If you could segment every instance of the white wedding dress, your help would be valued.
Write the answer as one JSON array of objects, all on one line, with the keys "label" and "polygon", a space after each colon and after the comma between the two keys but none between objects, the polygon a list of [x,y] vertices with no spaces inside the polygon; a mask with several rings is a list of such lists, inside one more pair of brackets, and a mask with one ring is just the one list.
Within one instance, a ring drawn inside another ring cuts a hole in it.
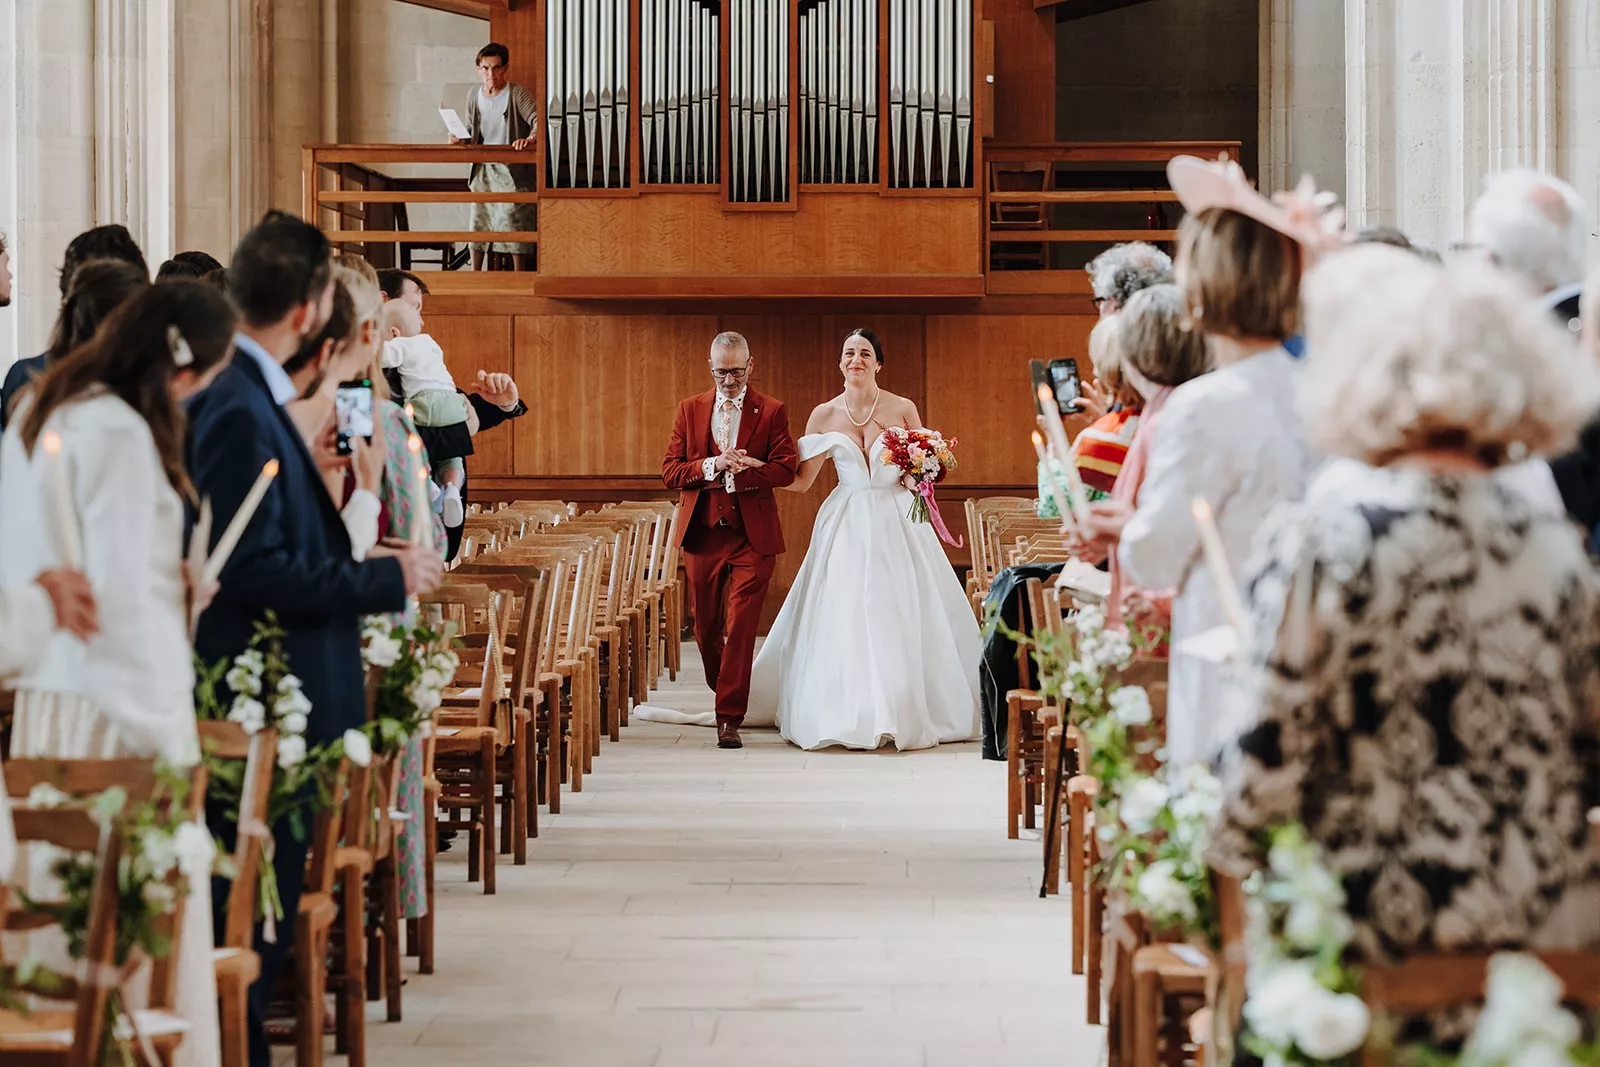
[{"label": "white wedding dress", "polygon": [[776,724],[787,741],[809,750],[835,746],[872,750],[889,743],[902,750],[925,748],[978,736],[980,635],[968,601],[932,527],[907,518],[913,497],[900,483],[900,472],[880,460],[881,441],[874,441],[868,457],[845,433],[830,432],[802,437],[798,443],[802,461],[831,453],[840,483],[819,510],[806,557],[754,665],[746,724],[755,726]]}]

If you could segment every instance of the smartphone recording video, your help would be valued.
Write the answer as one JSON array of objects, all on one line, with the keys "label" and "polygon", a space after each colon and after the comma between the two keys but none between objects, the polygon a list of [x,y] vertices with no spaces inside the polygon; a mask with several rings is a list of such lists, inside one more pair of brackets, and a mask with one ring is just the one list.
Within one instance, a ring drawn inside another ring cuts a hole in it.
[{"label": "smartphone recording video", "polygon": [[336,391],[336,448],[339,455],[351,454],[353,439],[360,437],[370,444],[374,431],[374,406],[372,385],[370,379],[362,379],[341,384]]}]

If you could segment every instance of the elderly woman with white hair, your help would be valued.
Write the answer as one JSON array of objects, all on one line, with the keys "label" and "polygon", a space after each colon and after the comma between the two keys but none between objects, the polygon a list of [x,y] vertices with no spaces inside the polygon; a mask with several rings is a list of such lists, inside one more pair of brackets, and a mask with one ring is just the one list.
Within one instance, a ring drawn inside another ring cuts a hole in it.
[{"label": "elderly woman with white hair", "polygon": [[[1600,947],[1600,866],[1588,844],[1585,812],[1600,801],[1600,722],[1593,702],[1600,682],[1600,586],[1575,529],[1561,517],[1537,511],[1493,474],[1513,453],[1563,448],[1600,401],[1600,366],[1578,356],[1559,328],[1497,271],[1471,261],[1436,267],[1400,250],[1370,246],[1330,257],[1304,286],[1310,357],[1300,394],[1304,423],[1316,446],[1365,465],[1365,477],[1315,477],[1303,503],[1284,507],[1265,528],[1248,582],[1252,618],[1225,716],[1234,736],[1221,761],[1226,798],[1210,844],[1213,865],[1240,878],[1264,865],[1269,831],[1299,823],[1343,885],[1354,930],[1349,961],[1392,961],[1428,951]],[[1438,1016],[1403,1020],[1401,1039],[1449,1042],[1460,1037],[1459,1020]]]},{"label": "elderly woman with white hair", "polygon": [[1115,245],[1092,260],[1085,268],[1089,276],[1095,305],[1101,317],[1117,314],[1136,292],[1153,286],[1173,282],[1174,269],[1171,257],[1155,246],[1144,242],[1129,242]]}]

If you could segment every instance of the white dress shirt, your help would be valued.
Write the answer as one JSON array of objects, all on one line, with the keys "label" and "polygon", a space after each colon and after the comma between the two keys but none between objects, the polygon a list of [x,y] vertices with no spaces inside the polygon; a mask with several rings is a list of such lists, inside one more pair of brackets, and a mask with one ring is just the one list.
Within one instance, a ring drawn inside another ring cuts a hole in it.
[{"label": "white dress shirt", "polygon": [[387,369],[399,369],[404,396],[408,399],[425,390],[442,390],[454,394],[457,387],[448,369],[442,349],[432,337],[424,333],[409,337],[394,338],[384,343],[380,364]]},{"label": "white dress shirt", "polygon": [[[713,440],[722,451],[735,448],[738,438],[743,404],[747,395],[747,388],[734,398],[727,398],[718,390],[712,411],[711,428]],[[716,457],[711,457],[702,462],[706,482],[715,482],[721,478],[728,493],[735,492],[733,471],[720,472],[716,470]],[[728,423],[726,440],[718,440],[718,434],[726,405],[732,405],[731,418]]]}]

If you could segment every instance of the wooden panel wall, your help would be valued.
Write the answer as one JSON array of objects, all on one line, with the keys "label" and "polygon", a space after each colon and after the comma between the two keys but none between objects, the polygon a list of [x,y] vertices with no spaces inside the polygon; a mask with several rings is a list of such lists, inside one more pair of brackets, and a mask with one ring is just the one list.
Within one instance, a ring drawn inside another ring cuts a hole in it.
[{"label": "wooden panel wall", "polygon": [[[838,349],[850,328],[867,325],[879,335],[885,348],[884,387],[916,401],[928,425],[959,437],[961,465],[946,492],[955,529],[961,530],[960,501],[965,495],[1015,491],[1033,485],[1028,360],[1072,355],[1086,366],[1085,345],[1095,315],[1088,299],[962,301],[946,304],[885,303],[853,310],[770,301],[718,308],[697,304],[602,304],[534,299],[434,296],[425,307],[426,328],[441,342],[458,383],[468,385],[478,370],[512,370],[531,409],[529,415],[477,440],[478,453],[471,461],[475,498],[533,496],[594,500],[662,496],[658,471],[679,399],[711,388],[706,362],[710,339],[722,329],[738,330],[749,339],[755,362],[755,387],[786,402],[798,438],[813,407],[838,394]],[[777,494],[789,550],[779,565],[766,615],[771,620],[803,557],[816,511],[835,482],[830,470],[808,494]]]},{"label": "wooden panel wall", "polygon": [[981,204],[976,197],[880,197],[876,193],[800,193],[796,212],[726,212],[715,194],[655,193],[637,198],[549,198],[540,203],[541,273],[553,275],[859,275],[982,274]]}]

